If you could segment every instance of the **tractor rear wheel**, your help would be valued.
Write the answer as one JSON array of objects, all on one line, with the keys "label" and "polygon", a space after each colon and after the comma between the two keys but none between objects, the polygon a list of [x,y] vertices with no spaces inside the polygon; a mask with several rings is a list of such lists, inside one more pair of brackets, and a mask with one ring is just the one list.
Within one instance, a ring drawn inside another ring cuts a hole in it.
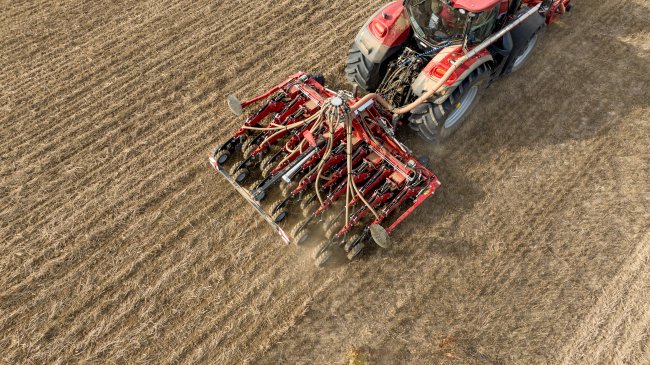
[{"label": "tractor rear wheel", "polygon": [[356,84],[361,88],[369,92],[374,91],[378,87],[382,80],[381,69],[383,64],[370,61],[361,51],[355,43],[353,43],[348,54],[345,71],[347,79],[351,82]]},{"label": "tractor rear wheel", "polygon": [[477,104],[483,91],[487,85],[489,80],[490,70],[489,65],[483,64],[466,77],[451,93],[451,94],[445,101],[440,104],[436,104],[432,102],[425,103],[414,109],[409,118],[411,125],[418,133],[422,138],[432,143],[438,143],[445,140],[461,127],[463,123]]}]

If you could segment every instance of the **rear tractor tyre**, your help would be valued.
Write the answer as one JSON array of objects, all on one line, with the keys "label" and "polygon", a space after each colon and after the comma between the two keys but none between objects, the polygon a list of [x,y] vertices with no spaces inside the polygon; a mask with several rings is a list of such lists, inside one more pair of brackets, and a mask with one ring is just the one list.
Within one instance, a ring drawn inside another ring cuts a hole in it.
[{"label": "rear tractor tyre", "polygon": [[361,88],[369,92],[375,91],[381,82],[382,80],[381,72],[382,64],[370,61],[361,51],[357,45],[353,43],[348,53],[345,71],[347,79]]},{"label": "rear tractor tyre", "polygon": [[417,130],[420,137],[431,143],[438,143],[442,142],[451,136],[454,132],[460,128],[475,107],[478,103],[483,92],[489,81],[490,67],[486,64],[481,65],[469,75],[452,91],[450,96],[440,104],[431,102],[425,103],[414,109],[409,118],[412,128]]}]

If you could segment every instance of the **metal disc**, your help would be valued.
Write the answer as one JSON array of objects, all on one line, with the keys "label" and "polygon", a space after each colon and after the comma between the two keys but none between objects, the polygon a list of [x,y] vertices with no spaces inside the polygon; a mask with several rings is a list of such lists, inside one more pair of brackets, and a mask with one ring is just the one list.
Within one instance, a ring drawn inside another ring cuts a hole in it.
[{"label": "metal disc", "polygon": [[377,224],[374,224],[369,227],[370,229],[371,236],[374,242],[382,248],[386,248],[390,247],[390,239],[389,235],[385,229],[381,226]]},{"label": "metal disc", "polygon": [[235,115],[240,116],[243,114],[243,109],[240,102],[236,96],[234,95],[229,95],[227,99],[227,103],[230,109]]}]

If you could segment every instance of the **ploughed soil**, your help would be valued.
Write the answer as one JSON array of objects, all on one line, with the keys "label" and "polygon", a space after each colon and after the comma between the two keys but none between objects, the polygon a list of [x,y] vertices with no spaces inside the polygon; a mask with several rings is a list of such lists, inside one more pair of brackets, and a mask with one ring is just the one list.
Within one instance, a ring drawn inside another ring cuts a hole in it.
[{"label": "ploughed soil", "polygon": [[650,363],[650,19],[647,1],[577,1],[574,11],[546,31],[532,59],[522,70],[491,85],[465,127],[442,146],[429,146],[405,129],[400,137],[419,154],[427,154],[443,186],[396,230],[391,250],[373,249],[359,261],[317,270],[305,248],[284,245],[274,232],[208,164],[207,154],[242,122],[231,115],[223,102],[229,93],[251,98],[299,70],[324,72],[333,88],[348,88],[343,71],[347,50],[358,29],[380,5],[373,1],[138,1],[96,2],[39,0],[3,2],[0,10],[0,362],[11,364],[91,363],[342,364],[352,361],[371,364],[577,364]]}]

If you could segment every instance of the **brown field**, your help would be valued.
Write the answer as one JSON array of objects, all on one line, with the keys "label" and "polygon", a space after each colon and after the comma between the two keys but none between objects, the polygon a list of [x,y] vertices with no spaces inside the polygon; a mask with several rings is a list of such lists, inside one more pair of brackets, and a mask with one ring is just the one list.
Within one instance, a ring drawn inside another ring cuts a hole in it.
[{"label": "brown field", "polygon": [[8,364],[99,363],[346,364],[355,352],[369,364],[650,364],[650,6],[645,0],[577,1],[574,12],[549,29],[526,68],[489,88],[468,125],[442,147],[431,147],[406,130],[402,138],[419,153],[428,153],[444,187],[396,232],[394,247],[387,251],[375,250],[358,262],[317,270],[302,248],[285,246],[223,178],[216,176],[207,161],[208,152],[238,125],[223,103],[228,93],[251,97],[299,70],[324,72],[334,87],[347,87],[343,74],[344,57],[356,31],[378,5],[376,1],[131,1],[106,2],[23,0],[1,2],[0,21],[0,362]]}]

